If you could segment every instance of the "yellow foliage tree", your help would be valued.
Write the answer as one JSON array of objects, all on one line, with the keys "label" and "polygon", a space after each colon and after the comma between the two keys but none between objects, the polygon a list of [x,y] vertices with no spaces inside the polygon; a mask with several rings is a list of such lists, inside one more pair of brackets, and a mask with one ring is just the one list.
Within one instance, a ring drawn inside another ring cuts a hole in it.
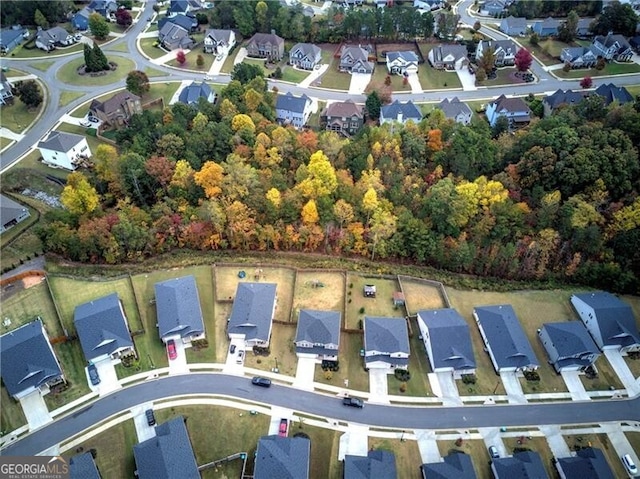
[{"label": "yellow foliage tree", "polygon": [[194,170],[186,160],[178,160],[177,162],[171,182],[171,186],[172,186],[184,189],[188,188],[190,184],[193,179],[194,174]]},{"label": "yellow foliage tree", "polygon": [[201,112],[198,112],[192,121],[192,130],[198,132],[202,132],[206,126],[208,124],[209,120],[207,116]]},{"label": "yellow foliage tree", "polygon": [[620,209],[613,214],[613,220],[611,223],[608,233],[612,235],[619,232],[628,231],[640,227],[640,198],[636,198],[633,203]]},{"label": "yellow foliage tree", "polygon": [[237,132],[242,129],[248,129],[251,131],[255,131],[255,125],[252,119],[248,115],[244,114],[236,114],[232,119],[231,125],[233,130]]},{"label": "yellow foliage tree", "polygon": [[317,198],[327,196],[333,193],[336,189],[338,184],[335,170],[328,158],[321,150],[320,150],[311,155],[307,169],[307,176],[295,187],[301,192],[304,197],[311,198]]},{"label": "yellow foliage tree", "polygon": [[222,100],[220,105],[219,112],[222,118],[230,118],[235,116],[238,112],[236,106],[228,99],[226,98]]},{"label": "yellow foliage tree", "polygon": [[61,197],[62,204],[71,212],[78,215],[88,214],[94,211],[97,207],[99,203],[99,197],[94,187],[91,185],[83,174],[79,172],[72,172],[67,178],[67,183],[62,192]]},{"label": "yellow foliage tree", "polygon": [[221,186],[223,178],[223,167],[212,161],[206,161],[203,165],[200,171],[194,174],[194,179],[196,183],[203,188],[206,196],[210,199],[218,196],[221,192]]},{"label": "yellow foliage tree", "polygon": [[317,209],[316,202],[312,199],[311,199],[303,206],[301,214],[303,223],[309,224],[313,224],[319,222],[319,215]]},{"label": "yellow foliage tree", "polygon": [[374,188],[370,187],[365,193],[363,197],[362,204],[363,209],[367,212],[367,223],[371,214],[379,205],[378,196]]},{"label": "yellow foliage tree", "polygon": [[271,203],[277,208],[279,208],[282,200],[280,191],[275,188],[272,188],[267,191],[266,195],[265,195],[267,200]]},{"label": "yellow foliage tree", "polygon": [[254,112],[259,107],[263,100],[263,95],[258,92],[253,88],[249,88],[244,94],[244,98],[245,104],[250,112]]}]

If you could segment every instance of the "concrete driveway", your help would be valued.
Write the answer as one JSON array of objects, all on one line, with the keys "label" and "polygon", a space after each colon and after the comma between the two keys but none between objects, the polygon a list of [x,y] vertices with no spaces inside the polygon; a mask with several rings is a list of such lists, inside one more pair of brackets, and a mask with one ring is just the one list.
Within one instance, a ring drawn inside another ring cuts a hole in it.
[{"label": "concrete driveway", "polygon": [[415,433],[420,453],[422,463],[431,463],[444,462],[439,451],[436,439],[435,431],[429,430],[415,430],[414,433]]},{"label": "concrete driveway", "polygon": [[459,394],[455,380],[451,372],[439,372],[436,373],[442,395],[443,403],[444,406],[462,406],[463,404]]},{"label": "concrete driveway", "polygon": [[[222,54],[224,55],[219,55],[214,57],[214,60],[212,65],[208,72],[209,77],[210,76],[215,76],[219,74],[223,65],[227,58],[228,54]],[[218,56],[220,56],[220,59],[218,59]]]},{"label": "concrete driveway", "polygon": [[417,94],[422,93],[423,89],[420,83],[417,73],[410,73],[407,78],[412,90],[412,93]]},{"label": "concrete driveway", "polygon": [[[635,451],[633,447],[629,442],[626,435],[622,430],[619,424],[612,424],[602,424],[600,428],[605,431],[619,458],[626,454],[629,454],[636,465],[640,465],[640,458],[638,457],[639,451]],[[629,475],[629,477],[635,477],[630,475]]]},{"label": "concrete driveway", "polygon": [[349,90],[348,94],[356,95],[363,94],[368,84],[370,83],[372,75],[371,74],[357,73],[351,73],[351,78]]},{"label": "concrete driveway", "polygon": [[146,409],[153,409],[153,403],[146,403],[130,410],[133,416],[138,442],[142,442],[153,437],[156,435],[154,426],[148,426],[147,419],[145,413]]},{"label": "concrete driveway", "polygon": [[630,398],[639,394],[640,394],[640,387],[621,354],[619,350],[603,349],[604,354],[626,389]]},{"label": "concrete driveway", "polygon": [[94,363],[98,372],[100,379],[100,383],[95,386],[91,385],[88,374],[87,368],[85,368],[88,383],[91,389],[98,392],[100,396],[108,394],[121,388],[114,365],[110,358]]},{"label": "concrete driveway", "polygon": [[580,373],[577,371],[562,371],[561,375],[571,395],[572,400],[576,401],[581,400],[589,400],[591,399],[584,387],[584,386],[579,377]]},{"label": "concrete driveway", "polygon": [[292,385],[297,388],[312,391],[314,388],[313,384],[315,371],[316,361],[314,358],[298,358],[295,380]]},{"label": "concrete driveway", "polygon": [[509,403],[514,404],[526,404],[527,402],[525,397],[518,377],[515,372],[501,372],[500,376],[506,392],[508,396]]},{"label": "concrete driveway", "polygon": [[20,399],[20,402],[30,430],[36,429],[52,421],[52,418],[41,394],[39,390],[37,390]]},{"label": "concrete driveway", "polygon": [[178,102],[180,94],[181,94],[182,90],[192,83],[193,83],[193,80],[183,80],[177,89],[172,96],[169,102],[169,105],[172,105]]},{"label": "concrete driveway", "polygon": [[389,404],[388,393],[387,369],[380,369],[372,368],[369,370],[370,392],[371,393],[369,401],[375,403]]},{"label": "concrete driveway", "polygon": [[241,63],[247,56],[248,53],[246,48],[242,47],[243,48],[240,48],[234,60],[234,65]]},{"label": "concrete driveway", "polygon": [[460,70],[455,70],[462,85],[463,91],[473,91],[477,90],[475,83],[475,75],[471,74],[467,68],[463,68]]},{"label": "concrete driveway", "polygon": [[292,426],[291,420],[293,416],[293,410],[277,407],[271,407],[271,418],[269,426],[268,435],[277,435],[279,431],[279,427],[281,419],[285,418],[289,420],[288,433],[289,436],[293,436],[289,432],[291,430]]},{"label": "concrete driveway", "polygon": [[350,423],[347,432],[340,436],[338,459],[340,460],[344,460],[345,455],[367,456],[368,450],[368,434],[369,428],[365,426],[354,425]]},{"label": "concrete driveway", "polygon": [[491,428],[478,428],[478,431],[482,437],[484,442],[487,449],[491,446],[495,446],[497,449],[500,457],[508,457],[509,453],[505,446],[501,436],[499,427],[493,427]]},{"label": "concrete driveway", "polygon": [[175,341],[177,356],[174,360],[169,360],[169,374],[185,374],[189,373],[189,370],[186,356],[185,345],[181,339],[176,339]]},{"label": "concrete driveway", "polygon": [[571,456],[571,452],[561,433],[560,427],[556,425],[539,426],[539,430],[543,433],[551,451],[552,451],[554,457],[558,458],[569,457]]}]

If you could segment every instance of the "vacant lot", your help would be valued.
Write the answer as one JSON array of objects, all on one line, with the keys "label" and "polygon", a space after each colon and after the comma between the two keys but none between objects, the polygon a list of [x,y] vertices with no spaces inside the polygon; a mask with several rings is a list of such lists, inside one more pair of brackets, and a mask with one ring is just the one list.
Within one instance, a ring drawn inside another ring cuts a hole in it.
[{"label": "vacant lot", "polygon": [[416,278],[404,277],[398,277],[405,295],[405,306],[408,315],[413,316],[420,310],[439,309],[447,307],[440,293],[439,288],[426,282],[420,280]]},{"label": "vacant lot", "polygon": [[417,478],[421,477],[419,467],[422,463],[417,442],[412,440],[401,440],[401,433],[397,439],[378,438],[374,437],[369,438],[369,448],[372,450],[387,450],[394,453],[396,462],[396,466],[398,473],[398,477],[407,478]]},{"label": "vacant lot", "polygon": [[455,440],[448,440],[446,441],[437,441],[438,446],[441,456],[445,456],[454,451],[461,451],[471,456],[474,468],[478,479],[489,479],[493,477],[490,469],[489,462],[490,459],[485,445],[482,440],[464,440],[458,447],[455,443]]},{"label": "vacant lot", "polygon": [[362,334],[358,333],[348,333],[342,332],[340,340],[340,348],[339,361],[340,367],[339,371],[328,374],[323,371],[318,364],[315,369],[315,381],[340,387],[344,386],[344,380],[349,379],[349,389],[364,391],[369,391],[369,375],[364,369],[364,364],[363,359],[360,355],[360,350],[364,347]]},{"label": "vacant lot", "polygon": [[552,463],[553,455],[545,438],[543,437],[533,437],[530,439],[524,436],[519,438],[509,437],[505,437],[503,440],[506,448],[509,453],[513,453],[515,448],[525,448],[536,452],[540,455],[542,462],[549,477],[556,477],[556,470]]},{"label": "vacant lot", "polygon": [[296,331],[296,324],[273,324],[270,345],[270,352],[269,356],[257,356],[250,352],[246,353],[245,366],[269,371],[277,365],[280,373],[291,376],[295,376],[297,364],[297,359],[294,342]]},{"label": "vacant lot", "polygon": [[298,271],[296,277],[296,285],[294,295],[292,313],[292,321],[297,321],[298,317],[298,312],[303,309],[320,310],[331,310],[344,312],[344,297],[345,291],[346,273],[336,272],[312,271]]},{"label": "vacant lot", "polygon": [[[395,308],[392,301],[392,294],[397,291],[400,291],[398,282],[395,280],[361,276],[353,273],[347,273],[347,280],[346,328],[353,329],[359,329],[359,320],[363,320],[365,316],[392,317],[405,316],[404,308]],[[376,285],[376,298],[365,297],[363,293],[365,285]]]}]

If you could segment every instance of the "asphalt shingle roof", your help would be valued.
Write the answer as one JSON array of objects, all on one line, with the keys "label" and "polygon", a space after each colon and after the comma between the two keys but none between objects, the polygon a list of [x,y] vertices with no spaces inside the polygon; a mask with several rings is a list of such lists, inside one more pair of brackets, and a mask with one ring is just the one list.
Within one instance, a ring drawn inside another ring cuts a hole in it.
[{"label": "asphalt shingle roof", "polygon": [[310,440],[302,437],[280,437],[276,435],[261,437],[258,442],[256,453],[254,472],[254,479],[307,479],[309,476],[310,454]]},{"label": "asphalt shingle roof", "polygon": [[295,96],[289,92],[284,95],[278,95],[276,103],[276,110],[283,110],[303,114],[308,103],[312,100],[305,94],[299,97]]},{"label": "asphalt shingle roof", "polygon": [[429,330],[431,347],[433,356],[432,360],[435,368],[446,368],[451,367],[455,370],[472,369],[476,367],[469,327],[465,319],[461,317],[455,309],[449,308],[445,309],[418,311],[418,315],[427,326]]},{"label": "asphalt shingle roof", "polygon": [[460,114],[467,114],[471,115],[472,111],[468,105],[462,102],[456,97],[455,97],[450,100],[446,98],[439,103],[438,106],[444,113],[446,118],[454,118]]},{"label": "asphalt shingle roof", "polygon": [[362,106],[355,104],[352,100],[348,100],[344,102],[335,102],[328,105],[322,114],[322,116],[331,117],[349,118],[354,117],[363,118],[364,115]]},{"label": "asphalt shingle roof", "polygon": [[188,433],[182,416],[178,416],[162,424],[155,427],[156,436],[134,446],[134,456],[137,468],[138,479],[200,479],[200,475]]},{"label": "asphalt shingle roof", "polygon": [[85,357],[89,361],[103,355],[109,355],[121,348],[134,347],[117,292],[113,294],[76,306],[74,313],[74,323]]},{"label": "asphalt shingle roof", "polygon": [[418,63],[419,59],[415,52],[411,51],[395,51],[393,52],[388,52],[386,55],[387,61],[393,61],[397,59],[402,59],[407,62],[411,62]]},{"label": "asphalt shingle roof", "polygon": [[321,52],[321,49],[317,46],[313,44],[309,43],[298,43],[294,45],[290,51],[290,55],[299,51],[303,53],[303,54],[311,59],[315,59]]},{"label": "asphalt shingle roof", "polygon": [[179,101],[187,104],[198,103],[200,97],[208,100],[208,99],[212,92],[212,91],[209,85],[203,81],[202,83],[198,84],[195,82],[193,82],[182,90],[179,96]]},{"label": "asphalt shingle roof", "polygon": [[620,104],[622,104],[635,101],[633,97],[628,91],[625,87],[619,87],[611,83],[609,84],[602,84],[595,90],[595,94],[602,96],[605,100],[605,104],[609,104],[616,101]]},{"label": "asphalt shingle roof", "polygon": [[10,395],[14,396],[27,389],[39,386],[62,375],[59,365],[49,343],[49,339],[43,334],[43,326],[41,320],[35,320],[5,334],[0,337],[0,375]]},{"label": "asphalt shingle roof", "polygon": [[217,42],[221,41],[228,45],[231,41],[231,36],[232,32],[231,30],[215,29],[208,29],[205,34],[205,38],[210,37]]},{"label": "asphalt shingle roof", "polygon": [[384,106],[381,109],[382,116],[386,119],[397,119],[399,114],[402,114],[403,120],[413,120],[418,123],[422,118],[422,114],[412,101],[408,101],[405,103],[401,103],[396,99],[392,104]]},{"label": "asphalt shingle roof", "polygon": [[393,353],[402,352],[409,355],[410,351],[407,324],[405,318],[373,317],[365,316],[364,323],[364,343],[366,351],[378,351],[384,353]]},{"label": "asphalt shingle roof", "polygon": [[238,285],[228,326],[228,334],[244,334],[247,339],[257,339],[268,342],[276,296],[276,284],[272,283],[259,283],[241,282]]},{"label": "asphalt shingle roof", "polygon": [[7,197],[3,195],[0,195],[0,225],[5,225],[23,214],[26,208],[18,203]]},{"label": "asphalt shingle roof", "polygon": [[87,452],[70,457],[69,461],[69,467],[70,479],[100,479],[100,475],[94,460],[90,452]]},{"label": "asphalt shingle roof", "polygon": [[204,333],[204,327],[202,314],[197,287],[194,277],[190,275],[184,277],[176,278],[155,284],[155,296],[159,333],[161,338],[177,335],[183,338],[189,336],[196,336]]},{"label": "asphalt shingle roof", "polygon": [[38,143],[38,148],[45,148],[54,151],[66,153],[78,144],[84,137],[80,135],[56,131],[51,131],[47,137],[47,138]]},{"label": "asphalt shingle roof", "polygon": [[94,109],[103,112],[108,115],[114,113],[119,109],[128,101],[139,101],[141,98],[125,90],[117,93],[108,99],[103,102],[96,99],[93,100],[90,106],[90,110]]},{"label": "asphalt shingle roof", "polygon": [[423,477],[430,479],[476,479],[476,475],[471,457],[468,454],[452,452],[443,458],[444,462],[430,463],[423,464],[421,468],[423,472]]},{"label": "asphalt shingle roof", "polygon": [[496,472],[495,479],[511,479],[515,478],[522,479],[549,479],[539,454],[534,451],[525,451],[523,452],[514,453],[512,457],[499,458],[493,459],[493,464]]},{"label": "asphalt shingle roof", "polygon": [[[585,98],[586,94],[583,92],[568,90],[564,91],[560,89],[550,95],[547,95],[543,100],[552,108],[556,108],[561,105],[565,104],[572,105],[576,104],[580,102]],[[578,47],[578,49],[582,50],[582,47]]]},{"label": "asphalt shingle roof", "polygon": [[547,323],[543,324],[543,329],[546,330],[556,350],[561,357],[567,357],[583,353],[590,353],[599,354],[599,350],[582,321],[564,321],[566,322]]},{"label": "asphalt shingle roof", "polygon": [[339,312],[333,311],[301,310],[299,314],[296,337],[294,342],[304,341],[316,344],[339,344],[341,316]]},{"label": "asphalt shingle roof", "polygon": [[531,366],[540,366],[531,345],[511,305],[483,306],[473,308],[476,314],[488,341],[488,346],[491,350],[499,368],[519,368]]},{"label": "asphalt shingle roof", "polygon": [[397,472],[395,456],[392,452],[384,450],[374,450],[368,451],[367,456],[344,455],[344,479],[397,479]]},{"label": "asphalt shingle roof", "polygon": [[8,45],[13,42],[19,37],[21,37],[24,33],[24,29],[20,28],[20,29],[7,28],[0,30],[0,45]]},{"label": "asphalt shingle roof", "polygon": [[614,479],[614,475],[602,451],[597,448],[584,448],[577,451],[575,456],[562,458],[558,458],[558,464],[567,479]]}]

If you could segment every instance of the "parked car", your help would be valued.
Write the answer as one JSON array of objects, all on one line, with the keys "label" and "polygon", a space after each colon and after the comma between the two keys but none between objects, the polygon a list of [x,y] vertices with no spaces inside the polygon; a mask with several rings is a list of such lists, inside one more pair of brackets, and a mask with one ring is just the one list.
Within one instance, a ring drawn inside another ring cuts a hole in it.
[{"label": "parked car", "polygon": [[634,476],[639,473],[638,472],[638,468],[637,467],[631,458],[630,454],[625,454],[625,455],[621,457],[621,459],[625,467],[629,473],[633,476]]},{"label": "parked car", "polygon": [[95,123],[99,123],[100,120],[96,117],[92,116],[88,116],[88,118],[87,118],[90,122]]},{"label": "parked car", "polygon": [[279,428],[278,435],[281,437],[287,437],[288,427],[288,420],[285,418],[281,418]]},{"label": "parked car", "polygon": [[94,385],[98,385],[101,381],[99,374],[95,365],[93,364],[89,364],[88,368],[88,372],[91,384]]},{"label": "parked car", "polygon": [[173,360],[177,358],[177,352],[175,343],[176,342],[172,339],[167,342],[167,350],[168,356],[170,360]]},{"label": "parked car", "polygon": [[147,424],[150,426],[154,426],[156,423],[156,421],[153,410],[152,409],[148,409],[145,411],[145,415],[147,420]]},{"label": "parked car", "polygon": [[236,361],[237,364],[241,364],[243,363],[244,355],[244,351],[239,349]]},{"label": "parked car", "polygon": [[348,406],[359,408],[363,408],[364,404],[362,400],[358,398],[351,397],[347,397],[343,399],[343,405]]},{"label": "parked car", "polygon": [[498,450],[495,446],[490,446],[488,450],[489,454],[492,459],[496,459],[500,457]]},{"label": "parked car", "polygon": [[231,354],[235,353],[236,347],[236,345],[235,344],[231,344],[230,348],[230,352]]},{"label": "parked car", "polygon": [[271,380],[267,378],[261,377],[253,377],[252,380],[252,384],[257,386],[266,387],[270,387],[271,383]]},{"label": "parked car", "polygon": [[80,120],[79,123],[81,126],[88,127],[89,127],[93,124],[87,120]]}]

